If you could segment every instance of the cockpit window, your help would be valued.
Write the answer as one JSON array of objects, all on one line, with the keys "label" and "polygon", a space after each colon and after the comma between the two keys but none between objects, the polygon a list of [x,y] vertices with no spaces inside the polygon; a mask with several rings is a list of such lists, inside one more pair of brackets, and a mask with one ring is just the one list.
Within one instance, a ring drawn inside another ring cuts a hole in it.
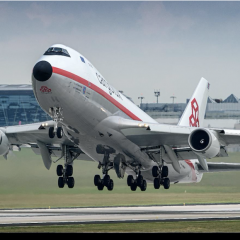
[{"label": "cockpit window", "polygon": [[69,53],[68,52],[66,49],[64,49],[57,47],[52,47],[48,49],[44,54],[45,55],[60,55],[70,57]]}]

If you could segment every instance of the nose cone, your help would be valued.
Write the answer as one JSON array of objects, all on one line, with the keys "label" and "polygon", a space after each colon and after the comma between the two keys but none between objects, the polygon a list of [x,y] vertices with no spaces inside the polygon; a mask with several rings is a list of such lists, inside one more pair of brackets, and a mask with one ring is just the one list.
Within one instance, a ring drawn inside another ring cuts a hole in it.
[{"label": "nose cone", "polygon": [[50,63],[46,61],[42,61],[38,62],[34,67],[33,70],[33,74],[36,80],[41,81],[46,81],[51,77],[52,73],[52,67]]}]

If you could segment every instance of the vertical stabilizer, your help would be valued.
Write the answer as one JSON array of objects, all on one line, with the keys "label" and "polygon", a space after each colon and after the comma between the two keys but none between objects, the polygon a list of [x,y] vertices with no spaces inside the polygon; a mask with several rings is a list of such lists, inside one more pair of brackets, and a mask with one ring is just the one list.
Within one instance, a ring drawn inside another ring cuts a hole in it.
[{"label": "vertical stabilizer", "polygon": [[209,88],[210,84],[209,83],[206,79],[202,78],[201,79],[188,103],[186,108],[181,118],[178,123],[179,127],[180,126],[203,127],[203,122],[206,109],[208,96]]}]

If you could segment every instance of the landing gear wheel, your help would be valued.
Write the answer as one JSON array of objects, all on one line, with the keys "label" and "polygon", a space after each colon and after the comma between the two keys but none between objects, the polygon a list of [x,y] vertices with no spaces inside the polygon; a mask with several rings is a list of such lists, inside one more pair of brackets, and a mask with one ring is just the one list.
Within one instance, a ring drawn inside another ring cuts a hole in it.
[{"label": "landing gear wheel", "polygon": [[132,175],[128,175],[127,180],[127,185],[130,186],[131,186],[134,181],[134,180]]},{"label": "landing gear wheel", "polygon": [[152,171],[152,176],[156,178],[156,176],[157,178],[159,174],[159,170],[158,166],[153,166]]},{"label": "landing gear wheel", "polygon": [[110,176],[109,175],[105,175],[103,181],[104,181],[104,185],[107,187],[108,187],[110,180]]},{"label": "landing gear wheel", "polygon": [[164,178],[168,176],[168,167],[167,166],[163,166],[162,169],[162,175],[161,173],[162,177],[163,178]]},{"label": "landing gear wheel", "polygon": [[111,178],[107,187],[109,191],[112,191],[114,186],[114,183],[112,179]]},{"label": "landing gear wheel", "polygon": [[170,185],[170,181],[169,178],[165,178],[163,184],[163,185],[165,189],[169,189]]},{"label": "landing gear wheel", "polygon": [[143,184],[143,180],[144,180],[142,175],[139,175],[137,179],[137,185],[138,187],[139,185],[140,189]]},{"label": "landing gear wheel", "polygon": [[104,186],[105,185],[101,182],[97,185],[98,189],[99,190],[103,190]]},{"label": "landing gear wheel", "polygon": [[62,138],[63,136],[63,131],[62,127],[58,127],[57,130],[57,136],[58,138]]},{"label": "landing gear wheel", "polygon": [[101,179],[99,175],[95,175],[94,178],[94,185],[96,186],[100,185],[98,184],[101,183]]},{"label": "landing gear wheel", "polygon": [[141,187],[141,191],[146,191],[147,187],[147,183],[146,180],[143,180],[143,183]]},{"label": "landing gear wheel", "polygon": [[63,174],[63,166],[62,165],[58,165],[56,171],[57,172],[57,176],[62,176]]},{"label": "landing gear wheel", "polygon": [[50,138],[54,138],[55,134],[54,129],[54,127],[50,127],[49,130],[49,136]]},{"label": "landing gear wheel", "polygon": [[73,168],[72,165],[67,165],[66,172],[67,177],[68,176],[72,176],[73,172]]},{"label": "landing gear wheel", "polygon": [[63,188],[64,186],[64,182],[63,177],[59,177],[58,180],[58,186],[59,188]]},{"label": "landing gear wheel", "polygon": [[74,186],[74,184],[75,182],[73,177],[69,177],[67,181],[67,184],[69,188],[73,188]]},{"label": "landing gear wheel", "polygon": [[132,191],[136,191],[137,187],[137,184],[134,180],[134,184],[133,182],[130,187]]},{"label": "landing gear wheel", "polygon": [[159,178],[155,178],[154,181],[154,187],[155,189],[159,189],[160,187],[160,179]]}]

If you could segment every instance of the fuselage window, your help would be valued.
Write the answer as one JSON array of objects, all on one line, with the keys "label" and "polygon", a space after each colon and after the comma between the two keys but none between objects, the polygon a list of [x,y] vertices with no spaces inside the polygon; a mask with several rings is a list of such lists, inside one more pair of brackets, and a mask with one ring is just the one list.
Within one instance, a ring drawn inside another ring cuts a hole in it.
[{"label": "fuselage window", "polygon": [[70,56],[67,50],[65,49],[64,49],[57,47],[52,47],[48,49],[44,54],[45,55],[58,55],[70,57]]}]

